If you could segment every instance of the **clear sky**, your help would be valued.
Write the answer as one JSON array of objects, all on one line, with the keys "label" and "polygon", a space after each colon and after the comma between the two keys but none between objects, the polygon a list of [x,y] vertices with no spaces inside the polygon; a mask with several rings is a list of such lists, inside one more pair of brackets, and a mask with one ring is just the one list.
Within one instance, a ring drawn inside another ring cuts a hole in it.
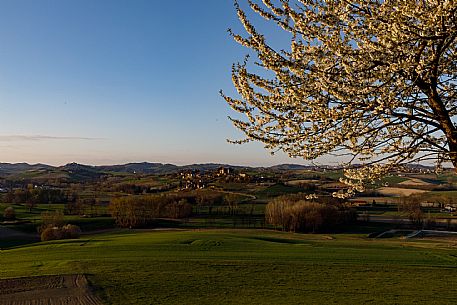
[{"label": "clear sky", "polygon": [[0,162],[23,162],[59,165],[71,162],[90,164],[109,164],[145,161],[181,164],[215,162],[252,165],[264,165],[282,163],[305,163],[297,159],[290,159],[283,155],[273,157],[259,144],[233,145],[226,142],[226,138],[237,139],[241,137],[226,117],[233,113],[218,93],[221,88],[228,94],[234,93],[230,73],[232,63],[243,59],[247,50],[235,43],[227,33],[228,27],[241,31],[232,0],[159,1],[155,0],[116,1],[112,0],[41,0],[0,0]]}]

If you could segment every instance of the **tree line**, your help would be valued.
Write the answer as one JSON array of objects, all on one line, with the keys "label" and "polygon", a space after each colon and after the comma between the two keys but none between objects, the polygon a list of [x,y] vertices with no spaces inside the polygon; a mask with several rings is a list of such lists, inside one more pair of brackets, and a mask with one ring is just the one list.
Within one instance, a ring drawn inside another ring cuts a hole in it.
[{"label": "tree line", "polygon": [[357,219],[357,214],[355,210],[346,208],[341,205],[337,205],[319,202],[314,202],[304,199],[303,196],[297,195],[293,196],[288,195],[278,197],[267,204],[265,211],[265,216],[267,223],[286,231],[299,232],[315,232],[330,231],[335,229],[341,225],[354,223]]},{"label": "tree line", "polygon": [[7,203],[31,203],[35,204],[40,203],[65,203],[69,201],[73,200],[74,195],[69,195],[62,190],[58,189],[32,188],[28,188],[24,189],[17,189],[11,190],[3,195],[1,198],[2,202]]},{"label": "tree line", "polygon": [[180,219],[189,217],[192,213],[192,206],[188,201],[188,200],[180,196],[172,194],[173,195],[152,195],[114,198],[110,204],[109,210],[117,225],[121,227],[141,227],[146,226],[151,223],[154,219],[161,218],[165,218]]}]

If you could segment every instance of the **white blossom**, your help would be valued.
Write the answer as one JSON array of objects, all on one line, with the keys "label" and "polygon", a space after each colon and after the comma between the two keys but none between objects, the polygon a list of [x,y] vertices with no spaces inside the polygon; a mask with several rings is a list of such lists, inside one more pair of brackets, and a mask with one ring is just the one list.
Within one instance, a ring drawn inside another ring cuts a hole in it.
[{"label": "white blossom", "polygon": [[[457,2],[449,0],[434,1],[430,0],[391,1],[387,0],[327,1],[301,0],[264,1],[246,0],[251,12],[279,25],[278,30],[292,37],[290,46],[281,51],[275,50],[251,22],[246,11],[236,4],[239,19],[248,35],[231,33],[237,42],[255,52],[260,66],[273,73],[274,77],[269,78],[252,72],[247,60],[233,66],[232,79],[239,96],[235,98],[221,94],[234,110],[246,116],[247,120],[232,119],[234,125],[245,133],[247,141],[262,141],[268,149],[280,149],[292,157],[314,159],[327,154],[350,154],[351,161],[347,162],[344,182],[351,187],[348,194],[334,194],[344,196],[363,189],[363,185],[384,175],[396,165],[434,159],[440,164],[444,161],[457,166],[457,92],[456,88],[457,68]],[[350,167],[351,163],[362,163],[362,166]]]}]

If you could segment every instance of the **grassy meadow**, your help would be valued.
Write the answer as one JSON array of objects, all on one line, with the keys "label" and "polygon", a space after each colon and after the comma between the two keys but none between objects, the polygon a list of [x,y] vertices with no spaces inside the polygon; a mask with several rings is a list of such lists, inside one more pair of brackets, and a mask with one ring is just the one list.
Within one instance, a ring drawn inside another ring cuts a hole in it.
[{"label": "grassy meadow", "polygon": [[0,278],[53,274],[85,273],[107,304],[457,304],[457,246],[455,241],[437,240],[368,239],[361,235],[307,235],[258,230],[133,231],[120,230],[112,233],[85,236],[78,240],[67,240],[36,243],[0,251]]}]

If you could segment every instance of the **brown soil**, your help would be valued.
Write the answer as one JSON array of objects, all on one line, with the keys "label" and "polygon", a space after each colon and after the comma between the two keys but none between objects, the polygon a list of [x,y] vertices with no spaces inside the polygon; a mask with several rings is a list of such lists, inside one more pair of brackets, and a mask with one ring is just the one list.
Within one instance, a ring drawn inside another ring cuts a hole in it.
[{"label": "brown soil", "polygon": [[84,275],[55,275],[50,276],[26,277],[0,280],[0,304],[5,305],[95,305],[102,305],[101,300],[92,293]]},{"label": "brown soil", "polygon": [[413,194],[417,194],[426,192],[428,191],[417,189],[407,189],[392,187],[382,187],[378,189],[378,191],[379,193],[386,196],[408,196]]},{"label": "brown soil", "polygon": [[416,178],[410,178],[406,180],[399,183],[401,185],[419,186],[427,186],[432,185],[432,184],[420,179]]}]

